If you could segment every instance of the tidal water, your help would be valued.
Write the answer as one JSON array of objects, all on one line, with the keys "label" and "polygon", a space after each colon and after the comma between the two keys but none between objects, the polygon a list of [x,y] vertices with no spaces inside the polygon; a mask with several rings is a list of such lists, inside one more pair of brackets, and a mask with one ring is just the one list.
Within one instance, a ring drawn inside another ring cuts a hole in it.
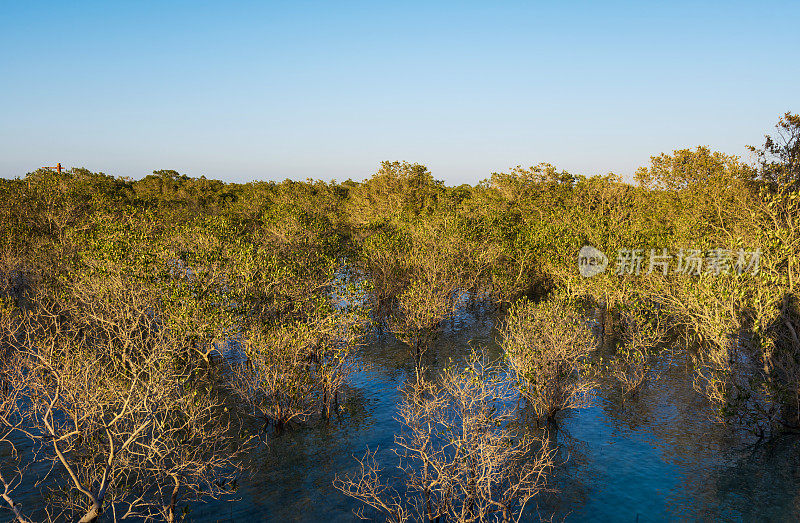
[{"label": "tidal water", "polygon": [[[584,521],[800,521],[800,438],[788,436],[758,443],[710,421],[709,405],[693,390],[688,366],[678,357],[662,367],[660,378],[644,388],[637,399],[622,404],[612,386],[599,387],[591,407],[563,415],[557,435],[560,450],[559,463],[548,482],[551,491],[534,500],[525,515],[525,520]],[[378,451],[377,457],[388,469],[398,464],[392,449],[401,425],[394,419],[400,396],[398,389],[414,372],[414,360],[408,349],[388,336],[378,336],[359,351],[363,369],[355,375],[345,397],[341,418],[270,436],[266,445],[248,456],[248,473],[241,478],[235,497],[192,506],[186,519],[199,522],[322,521],[353,521],[357,504],[332,486],[335,476],[356,473],[355,456],[362,456],[367,449]],[[423,358],[433,374],[449,362],[461,360],[474,345],[498,357],[496,315],[479,313],[463,314],[449,324],[435,346]],[[29,508],[41,503],[29,490],[21,499]],[[0,521],[8,521],[8,511],[0,511]]]},{"label": "tidal water", "polygon": [[[660,378],[643,389],[638,398],[623,404],[610,386],[598,389],[591,407],[564,415],[557,436],[560,447],[559,463],[548,483],[552,491],[533,501],[525,520],[549,519],[571,521],[800,521],[800,440],[789,436],[759,443],[711,422],[708,405],[692,388],[691,373],[679,357],[662,367]],[[236,500],[219,501],[192,508],[189,518],[199,521],[353,521],[356,503],[331,486],[336,475],[356,473],[355,456],[362,456],[367,449],[378,450],[378,458],[389,468],[398,463],[392,452],[395,434],[401,429],[395,418],[400,386],[415,371],[408,349],[387,337],[379,337],[360,352],[365,369],[355,375],[341,419],[271,437],[267,448],[251,456],[251,474],[242,480]],[[434,349],[425,355],[425,362],[434,372],[449,361],[463,358],[472,344],[498,356],[494,314],[463,314],[448,327]]]}]

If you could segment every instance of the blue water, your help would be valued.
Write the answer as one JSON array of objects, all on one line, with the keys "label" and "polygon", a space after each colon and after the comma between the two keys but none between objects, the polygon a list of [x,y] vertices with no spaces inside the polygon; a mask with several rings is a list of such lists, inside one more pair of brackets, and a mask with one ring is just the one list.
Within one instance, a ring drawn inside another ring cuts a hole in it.
[{"label": "blue water", "polygon": [[[526,513],[526,520],[547,519],[574,521],[644,521],[712,520],[735,521],[797,521],[800,517],[800,446],[795,438],[788,437],[752,446],[754,441],[711,421],[708,405],[692,388],[690,374],[680,358],[662,369],[660,378],[643,389],[639,397],[623,405],[611,387],[599,387],[593,406],[563,416],[557,436],[560,449],[559,464],[549,482],[555,492],[541,495]],[[392,441],[400,426],[394,419],[399,398],[398,388],[413,371],[413,361],[406,348],[389,339],[379,339],[364,348],[362,356],[366,369],[354,377],[343,419],[286,433],[269,440],[269,447],[253,456],[253,475],[244,480],[236,502],[216,502],[192,510],[192,518],[204,521],[353,521],[356,504],[332,487],[334,476],[356,472],[355,456],[362,456],[367,449],[379,449],[378,458],[389,467],[396,465]],[[497,356],[493,315],[460,316],[424,359],[433,370],[451,358],[464,357],[471,343]]]},{"label": "blue water", "polygon": [[[612,386],[600,386],[591,407],[564,415],[556,436],[560,448],[559,463],[548,483],[555,491],[537,498],[526,513],[527,520],[546,519],[573,521],[795,521],[800,520],[800,445],[797,438],[788,436],[760,444],[711,421],[708,405],[692,388],[687,365],[678,358],[663,368],[659,379],[644,388],[638,398],[622,404]],[[399,398],[398,389],[414,371],[414,361],[408,350],[388,336],[378,337],[360,351],[364,369],[355,375],[345,399],[341,418],[268,437],[267,444],[248,456],[248,475],[243,477],[235,499],[218,500],[192,507],[188,517],[195,521],[353,521],[356,503],[332,487],[335,476],[357,472],[355,456],[362,456],[367,449],[378,450],[378,458],[389,469],[397,464],[392,445],[400,426],[394,418]],[[463,358],[472,344],[498,356],[493,314],[462,315],[452,323],[423,361],[434,372],[450,359]]]}]

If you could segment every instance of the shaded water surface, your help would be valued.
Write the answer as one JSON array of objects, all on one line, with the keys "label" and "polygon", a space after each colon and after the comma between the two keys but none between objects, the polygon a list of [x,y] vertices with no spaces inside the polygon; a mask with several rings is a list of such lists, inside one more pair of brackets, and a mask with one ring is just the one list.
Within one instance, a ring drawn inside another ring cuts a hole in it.
[{"label": "shaded water surface", "polygon": [[[599,389],[592,407],[565,415],[558,433],[562,462],[550,482],[557,492],[539,497],[526,519],[544,517],[570,521],[757,520],[800,520],[800,443],[792,436],[756,445],[740,436],[732,435],[722,427],[710,422],[707,403],[693,391],[685,363],[677,360],[664,369],[659,380],[644,389],[638,398],[622,404],[612,390]],[[365,369],[356,376],[341,420],[289,432],[269,439],[269,448],[252,457],[253,476],[243,479],[236,502],[217,502],[192,509],[192,518],[199,521],[352,521],[356,504],[331,486],[335,475],[356,473],[354,456],[362,456],[367,448],[379,449],[378,458],[391,468],[398,462],[391,450],[399,425],[394,419],[399,398],[398,388],[414,370],[408,349],[392,340],[379,338],[361,351]],[[470,344],[480,346],[497,356],[495,316],[481,314],[458,317],[424,359],[433,370],[465,355]]]},{"label": "shaded water surface", "polygon": [[[757,445],[708,421],[709,413],[706,403],[692,390],[690,375],[680,359],[665,368],[659,380],[642,390],[639,398],[621,404],[613,390],[600,387],[592,407],[563,416],[557,436],[561,447],[561,463],[549,483],[557,491],[536,499],[525,519],[554,516],[555,521],[660,521],[669,520],[794,521],[800,519],[800,440],[788,437]],[[356,473],[355,456],[362,456],[367,448],[378,451],[378,457],[389,469],[398,463],[392,451],[394,436],[401,426],[394,420],[400,396],[398,389],[415,370],[409,350],[388,337],[378,337],[360,351],[365,369],[355,376],[340,419],[270,436],[267,446],[249,456],[251,474],[241,480],[236,500],[222,500],[192,507],[188,518],[195,521],[353,521],[356,504],[331,486],[335,475]],[[470,345],[483,347],[498,357],[493,314],[463,314],[449,325],[435,347],[424,356],[425,364],[435,371],[450,361],[465,357]],[[8,515],[0,511],[0,520]]]}]

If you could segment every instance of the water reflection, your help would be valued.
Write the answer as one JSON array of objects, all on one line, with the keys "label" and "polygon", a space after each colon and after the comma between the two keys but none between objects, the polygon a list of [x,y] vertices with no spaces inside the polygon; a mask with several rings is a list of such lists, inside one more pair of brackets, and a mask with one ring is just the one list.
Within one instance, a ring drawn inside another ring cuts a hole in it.
[{"label": "water reflection", "polygon": [[[658,381],[648,384],[638,395],[623,402],[610,383],[599,387],[592,407],[564,415],[554,436],[560,446],[560,464],[549,485],[558,491],[542,495],[525,514],[527,520],[548,519],[575,521],[650,521],[697,519],[728,520],[796,520],[800,514],[800,441],[789,437],[758,444],[711,421],[711,414],[705,401],[693,390],[687,362],[677,358],[661,369]],[[243,480],[238,503],[215,502],[192,512],[196,520],[210,521],[251,519],[282,521],[353,521],[354,503],[331,486],[334,476],[357,471],[353,455],[362,456],[367,447],[378,450],[378,458],[392,468],[397,460],[391,450],[399,425],[394,419],[399,398],[398,388],[414,371],[414,360],[408,348],[394,341],[390,335],[378,335],[361,352],[364,370],[356,375],[347,400],[343,419],[283,434],[270,440],[268,448],[252,457],[254,474]],[[461,314],[448,325],[435,347],[424,354],[422,363],[435,371],[450,361],[467,355],[470,344],[485,347],[498,357],[494,315],[475,311]]]},{"label": "water reflection", "polygon": [[[733,435],[724,427],[711,421],[707,403],[693,390],[686,362],[677,358],[661,370],[659,380],[644,387],[637,396],[622,403],[611,383],[600,386],[593,407],[565,414],[555,435],[560,447],[560,464],[549,485],[558,491],[541,496],[525,513],[528,521],[553,515],[555,520],[579,521],[748,520],[798,520],[800,509],[800,440],[790,436],[760,443],[741,435]],[[249,474],[242,478],[236,500],[221,500],[191,508],[190,519],[203,521],[353,521],[354,502],[332,487],[334,476],[357,472],[354,456],[362,456],[367,448],[379,449],[377,457],[391,469],[397,462],[391,448],[400,425],[394,420],[400,387],[414,372],[414,359],[409,349],[385,334],[377,336],[360,351],[363,370],[356,374],[342,406],[341,417],[270,437],[266,446],[249,456]],[[470,344],[485,347],[498,357],[494,315],[482,311],[463,313],[448,324],[435,347],[423,354],[423,364],[435,371],[451,361],[468,354]]]}]

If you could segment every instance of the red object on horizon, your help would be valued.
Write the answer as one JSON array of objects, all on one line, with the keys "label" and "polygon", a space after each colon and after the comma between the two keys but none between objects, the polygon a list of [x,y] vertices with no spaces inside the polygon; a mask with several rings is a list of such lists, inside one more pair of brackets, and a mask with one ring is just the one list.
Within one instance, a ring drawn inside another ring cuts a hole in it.
[{"label": "red object on horizon", "polygon": [[59,174],[60,173],[61,173],[63,168],[62,167],[60,163],[58,163],[57,166],[53,167],[42,167],[45,169],[50,169],[57,170]]}]

